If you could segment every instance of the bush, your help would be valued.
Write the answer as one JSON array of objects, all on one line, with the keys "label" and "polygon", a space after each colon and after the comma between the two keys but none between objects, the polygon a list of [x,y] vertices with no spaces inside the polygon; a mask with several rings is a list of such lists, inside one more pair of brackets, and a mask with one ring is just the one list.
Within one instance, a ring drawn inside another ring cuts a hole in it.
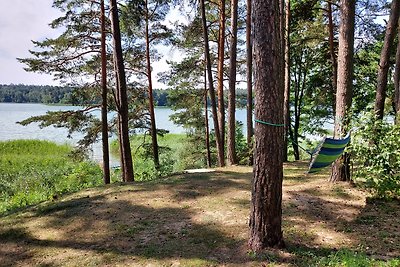
[{"label": "bush", "polygon": [[377,198],[396,198],[400,197],[400,142],[397,140],[400,135],[400,125],[392,125],[386,122],[374,122],[373,115],[369,114],[361,119],[356,131],[354,131],[351,146],[351,151],[354,156],[355,168],[355,177],[357,181],[365,182],[365,186],[371,190]]},{"label": "bush", "polygon": [[[186,139],[185,135],[181,134],[167,134],[158,137],[159,153],[160,165],[158,171],[155,167],[152,151],[151,140],[150,136],[146,135],[140,135],[139,134],[130,137],[134,169],[135,181],[145,181],[154,180],[160,177],[168,176],[174,172],[178,172],[183,170],[180,158],[181,153],[184,149],[184,143]],[[119,154],[119,150],[118,141],[116,140],[111,145],[111,152],[116,155]],[[115,177],[113,180],[121,179]]]}]

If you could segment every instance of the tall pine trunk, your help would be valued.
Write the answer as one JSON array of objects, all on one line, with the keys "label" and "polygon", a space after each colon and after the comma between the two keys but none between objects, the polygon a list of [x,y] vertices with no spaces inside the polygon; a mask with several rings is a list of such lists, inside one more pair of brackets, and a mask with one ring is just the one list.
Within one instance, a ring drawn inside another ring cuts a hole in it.
[{"label": "tall pine trunk", "polygon": [[122,180],[124,182],[126,182],[124,174],[126,169],[125,165],[124,154],[124,147],[122,141],[123,140],[122,135],[122,130],[121,121],[122,121],[121,117],[120,106],[121,106],[120,101],[120,94],[118,78],[117,70],[116,66],[115,61],[115,59],[113,63],[114,69],[114,74],[116,81],[116,86],[114,94],[114,100],[116,104],[117,114],[117,126],[118,136],[119,152],[121,168]]},{"label": "tall pine trunk", "polygon": [[205,57],[207,68],[207,73],[209,88],[209,92],[211,104],[213,118],[214,126],[216,141],[217,152],[218,164],[220,167],[224,166],[224,144],[223,139],[221,139],[220,129],[218,121],[217,105],[216,102],[215,91],[213,82],[213,78],[211,66],[211,62],[209,45],[208,32],[205,10],[205,5],[204,0],[200,0],[202,22],[204,42],[204,49]]},{"label": "tall pine trunk", "polygon": [[134,181],[133,165],[130,145],[129,134],[129,126],[128,107],[127,92],[126,79],[123,58],[121,40],[120,28],[119,23],[118,10],[116,0],[111,0],[111,23],[113,36],[114,52],[115,68],[116,70],[119,93],[119,109],[121,132],[121,140],[123,155],[124,166],[123,173],[123,180],[127,182]]},{"label": "tall pine trunk", "polygon": [[235,124],[236,120],[235,115],[236,104],[235,106],[236,94],[235,92],[236,88],[236,65],[237,55],[236,57],[237,49],[237,39],[238,7],[238,0],[231,0],[231,22],[230,61],[229,85],[228,106],[228,117],[227,144],[227,159],[229,166],[237,163],[236,155],[236,151],[235,136],[236,138],[235,129]]},{"label": "tall pine trunk", "polygon": [[119,153],[121,165],[121,169],[122,179],[123,182],[126,182],[125,172],[126,166],[125,168],[126,163],[124,159],[124,147],[122,141],[123,139],[122,134],[121,117],[119,113],[118,116],[118,120],[117,118],[118,128],[118,135],[119,149]]},{"label": "tall pine trunk", "polygon": [[285,16],[284,39],[284,86],[284,126],[285,124],[284,133],[283,158],[284,162],[288,161],[288,144],[289,140],[288,139],[289,135],[290,123],[290,27],[290,1],[286,0],[285,11]]},{"label": "tall pine trunk", "polygon": [[[255,126],[255,143],[254,164],[250,218],[250,230],[249,247],[254,251],[259,251],[268,247],[284,247],[282,228],[282,195],[283,161],[282,155],[284,127],[266,125],[258,123]],[[283,54],[276,51],[281,51],[281,44],[279,0],[253,0],[253,38],[255,94],[255,117],[259,120],[283,126],[283,103],[284,91],[280,80]]]},{"label": "tall pine trunk", "polygon": [[[334,96],[336,95],[337,87],[337,61],[335,53],[334,40],[334,26],[333,21],[332,6],[332,2],[329,0],[327,2],[328,29],[329,35],[329,48],[331,60],[332,68],[332,95]],[[333,114],[335,111],[336,107],[335,98],[333,98],[332,106]],[[335,117],[335,114],[332,115]]]},{"label": "tall pine trunk", "polygon": [[211,159],[210,140],[209,129],[208,110],[208,99],[207,80],[207,71],[205,67],[204,78],[204,105],[205,125],[205,136],[207,156],[207,165],[210,169],[211,167]]},{"label": "tall pine trunk", "polygon": [[107,73],[106,39],[105,22],[105,15],[104,0],[101,0],[100,4],[101,12],[101,72],[102,102],[101,116],[102,120],[102,142],[103,164],[103,179],[105,184],[109,184],[110,182],[109,150],[108,133],[107,105]]},{"label": "tall pine trunk", "polygon": [[[218,115],[220,135],[221,140],[219,140],[222,145],[221,147],[224,158],[225,150],[224,152],[225,138],[225,115],[224,92],[224,62],[225,40],[225,22],[226,18],[225,11],[225,0],[219,0],[219,6],[220,10],[219,23],[218,46],[218,58],[217,73],[218,89],[217,87],[218,95]],[[223,166],[226,165],[224,161],[219,165]]]},{"label": "tall pine trunk", "polygon": [[[349,131],[350,125],[349,111],[350,111],[352,101],[353,81],[353,66],[354,44],[355,4],[356,6],[355,0],[342,0],[340,9],[341,21],[339,31],[338,71],[338,78],[336,98],[336,105],[334,133],[334,137],[339,138],[344,136]],[[349,164],[350,160],[350,154],[345,153],[335,161],[332,167],[332,171],[330,179],[331,182],[342,181],[351,181]]]},{"label": "tall pine trunk", "polygon": [[395,91],[394,96],[395,94],[394,101],[394,105],[396,120],[396,124],[400,126],[400,22],[399,20],[398,33],[398,42],[396,54],[396,60],[394,74],[394,79]]},{"label": "tall pine trunk", "polygon": [[153,92],[151,72],[150,46],[149,33],[149,18],[148,1],[146,0],[145,5],[146,3],[146,12],[145,27],[146,49],[146,57],[147,69],[149,102],[149,108],[151,128],[151,132],[150,132],[152,140],[152,146],[154,163],[157,170],[159,167],[159,155],[157,137],[156,121],[155,116],[154,103]]},{"label": "tall pine trunk", "polygon": [[377,120],[382,120],[384,113],[384,106],[386,97],[387,85],[389,66],[389,60],[398,23],[400,11],[400,0],[393,0],[392,2],[390,15],[386,30],[383,47],[381,53],[378,72],[378,79],[374,110]]},{"label": "tall pine trunk", "polygon": [[253,94],[252,90],[253,84],[253,73],[252,66],[253,62],[252,47],[252,38],[251,19],[251,15],[252,9],[251,11],[252,0],[247,0],[246,26],[246,50],[247,56],[246,54],[247,62],[246,66],[247,78],[246,76],[247,82],[247,103],[246,107],[247,111],[247,145],[250,152],[249,159],[249,165],[253,165],[253,152],[252,154],[253,146],[253,114],[252,116],[253,110]]}]

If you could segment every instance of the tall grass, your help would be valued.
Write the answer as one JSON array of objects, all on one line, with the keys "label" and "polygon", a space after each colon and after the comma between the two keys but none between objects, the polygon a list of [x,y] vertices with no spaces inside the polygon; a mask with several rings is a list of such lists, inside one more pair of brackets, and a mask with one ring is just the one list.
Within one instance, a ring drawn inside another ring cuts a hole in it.
[{"label": "tall grass", "polygon": [[16,140],[12,141],[0,142],[0,213],[53,198],[60,194],[79,190],[83,188],[101,184],[101,170],[99,166],[89,162],[75,162],[69,155],[71,151],[71,147],[64,145],[57,145],[48,141],[30,140]]}]

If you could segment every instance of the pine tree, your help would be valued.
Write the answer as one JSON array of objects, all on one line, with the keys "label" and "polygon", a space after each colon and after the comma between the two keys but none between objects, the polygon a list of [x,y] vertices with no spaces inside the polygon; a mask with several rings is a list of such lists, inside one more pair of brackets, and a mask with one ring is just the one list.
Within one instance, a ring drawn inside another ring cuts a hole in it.
[{"label": "pine tree", "polygon": [[385,37],[380,59],[379,65],[378,76],[378,81],[376,93],[375,104],[374,110],[375,110],[376,117],[378,120],[382,120],[384,115],[384,107],[386,96],[388,77],[389,66],[390,64],[389,60],[390,56],[393,46],[393,41],[396,34],[396,30],[398,26],[398,24],[400,13],[400,0],[392,0],[391,11],[386,29]]},{"label": "pine tree", "polygon": [[122,159],[121,157],[123,168],[123,180],[126,182],[130,182],[134,181],[134,177],[132,157],[130,144],[129,133],[129,125],[128,104],[127,89],[125,71],[121,41],[121,35],[120,31],[118,9],[116,0],[111,0],[110,4],[111,14],[111,21],[113,37],[114,51],[114,62],[116,75],[117,79],[118,97],[118,110],[120,130],[121,151]]},{"label": "pine tree", "polygon": [[254,251],[259,251],[267,247],[284,247],[282,228],[282,195],[283,161],[282,153],[283,149],[283,90],[281,86],[281,67],[283,63],[283,54],[275,51],[281,51],[281,20],[278,0],[253,0],[252,8],[254,21],[253,43],[255,59],[254,72],[255,104],[255,113],[256,119],[275,125],[268,125],[257,123],[255,127],[255,140],[254,165],[250,219],[250,233],[249,246]]},{"label": "pine tree", "polygon": [[[350,121],[350,110],[352,101],[353,79],[354,36],[355,14],[355,0],[342,0],[340,9],[341,19],[339,31],[338,71],[338,78],[336,98],[336,103],[334,137],[339,138],[344,136],[349,131]],[[350,181],[349,154],[345,153],[333,164],[330,181]]]},{"label": "pine tree", "polygon": [[235,138],[236,140],[235,130],[235,126],[236,118],[235,120],[236,100],[236,78],[237,44],[237,30],[238,18],[238,0],[231,0],[231,30],[230,53],[230,59],[229,84],[228,107],[228,118],[227,141],[227,160],[229,165],[237,164]]}]

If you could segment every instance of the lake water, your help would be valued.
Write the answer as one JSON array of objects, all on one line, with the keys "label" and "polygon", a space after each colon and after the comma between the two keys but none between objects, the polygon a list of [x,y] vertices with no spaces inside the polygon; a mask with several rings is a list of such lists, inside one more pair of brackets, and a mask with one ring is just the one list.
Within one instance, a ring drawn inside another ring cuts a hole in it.
[{"label": "lake water", "polygon": [[[67,106],[51,106],[39,104],[0,103],[0,141],[20,139],[32,139],[47,140],[62,144],[67,143],[73,145],[83,136],[79,134],[74,134],[71,139],[67,138],[68,132],[65,128],[46,127],[41,129],[36,122],[25,126],[16,123],[32,116],[44,115],[48,111],[73,110],[79,109],[81,107]],[[169,116],[174,112],[168,108],[155,108],[157,128],[167,130],[171,133],[185,133],[185,130],[181,127],[174,124],[169,120]],[[102,158],[101,143],[99,142],[92,146],[93,154],[89,156],[93,159],[100,162]],[[244,122],[246,121],[246,109],[238,109],[236,113],[236,120]],[[112,157],[111,161],[111,165],[118,164],[118,160]],[[100,115],[100,110],[94,112]]]}]

